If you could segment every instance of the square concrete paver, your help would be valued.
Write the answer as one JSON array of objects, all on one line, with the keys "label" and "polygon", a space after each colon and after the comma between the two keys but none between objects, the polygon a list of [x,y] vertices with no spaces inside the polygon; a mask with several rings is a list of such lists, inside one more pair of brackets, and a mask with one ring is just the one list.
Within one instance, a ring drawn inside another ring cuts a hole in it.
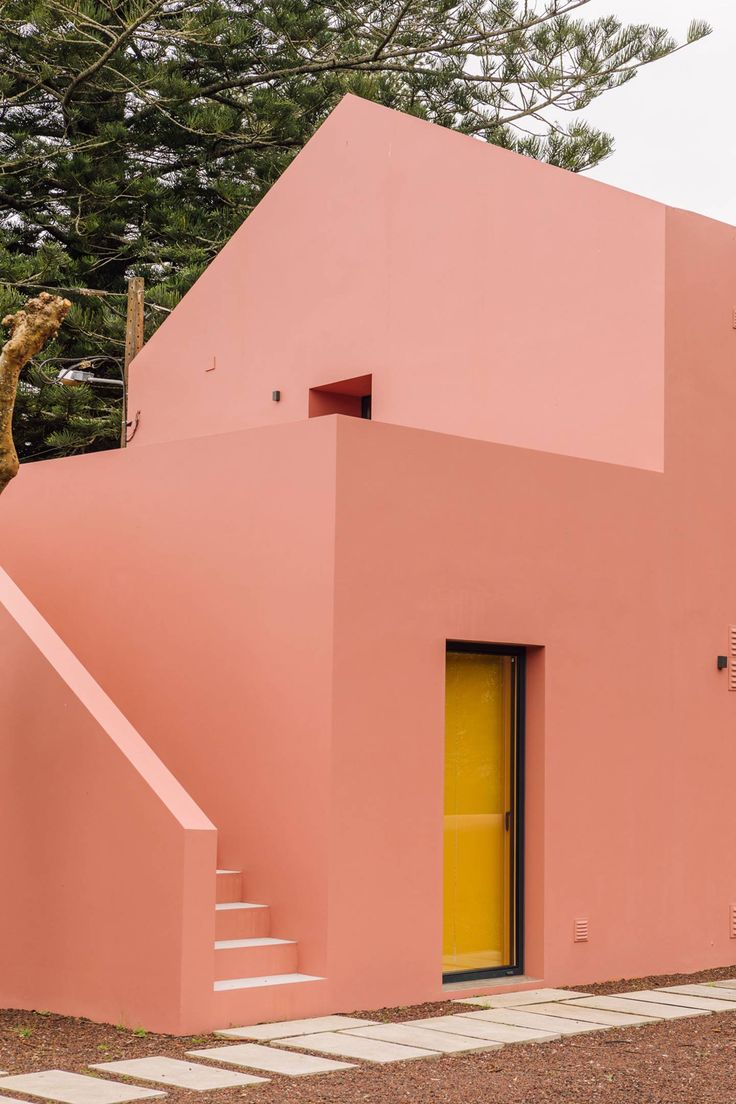
[{"label": "square concrete paver", "polygon": [[486,1008],[521,1007],[538,1003],[547,1003],[551,1001],[564,1000],[588,995],[587,993],[547,988],[547,989],[529,990],[525,992],[506,993],[495,996],[489,995],[460,999],[454,1002],[460,1004],[471,1004]]},{"label": "square concrete paver", "polygon": [[546,1004],[536,1005],[533,1009],[534,1013],[556,1016],[586,1022],[595,1023],[609,1027],[646,1025],[658,1022],[654,1017],[615,1012],[608,1010],[585,1008],[578,1005],[570,1007],[565,1001]]},{"label": "square concrete paver", "polygon": [[479,1050],[499,1049],[503,1043],[499,1041],[472,1037],[419,1026],[412,1022],[401,1024],[381,1024],[376,1026],[350,1030],[344,1034],[434,1050],[447,1054]]},{"label": "square concrete paver", "polygon": [[665,987],[660,991],[665,992],[694,996],[698,996],[715,999],[716,998],[724,1003],[724,1006],[731,1002],[736,1002],[736,990],[728,988],[711,986],[706,984],[693,984],[679,986]]},{"label": "square concrete paver", "polygon": [[268,1041],[316,1033],[330,1032],[355,1027],[371,1025],[376,1021],[340,1015],[332,1015],[323,1017],[223,1029],[216,1032],[218,1036],[236,1039],[250,1039],[260,1041]]},{"label": "square concrete paver", "polygon": [[246,1043],[239,1045],[233,1045],[188,1052],[190,1056],[203,1058],[262,1071],[292,1076],[302,1076],[356,1068],[351,1064],[283,1050],[255,1043]]},{"label": "square concrete paver", "polygon": [[702,1009],[709,1011],[721,1011],[736,1010],[736,1003],[728,1000],[724,1001],[715,999],[709,996],[695,996],[687,994],[679,994],[657,990],[647,990],[621,995],[627,999],[644,1000],[654,1004],[662,1003],[671,1006],[687,1008]]},{"label": "square concrete paver", "polygon": [[673,1019],[709,1015],[707,1011],[670,1006],[660,1003],[656,1004],[616,995],[617,996],[603,996],[589,997],[569,1002],[571,1007],[575,1007],[579,1005],[583,1007],[606,1009],[634,1014],[648,1015],[656,1019]]},{"label": "square concrete paver", "polygon": [[281,1040],[283,1045],[320,1052],[339,1057],[361,1059],[368,1062],[387,1063],[439,1056],[439,1051],[351,1036],[346,1033],[326,1032]]},{"label": "square concrete paver", "polygon": [[216,1089],[238,1087],[263,1082],[268,1079],[166,1057],[150,1057],[105,1063],[92,1064],[90,1068],[102,1071],[196,1091],[207,1091]]},{"label": "square concrete paver", "polygon": [[713,985],[718,988],[731,988],[736,989],[736,978],[731,979],[725,979],[713,982]]},{"label": "square concrete paver", "polygon": [[495,1023],[475,1018],[486,1013],[470,1013],[466,1015],[447,1016],[411,1021],[415,1026],[434,1031],[442,1031],[468,1037],[506,1044],[540,1042],[558,1039],[560,1035],[549,1030],[537,1030],[499,1023]]},{"label": "square concrete paver", "polygon": [[578,1034],[597,1031],[606,1029],[604,1025],[537,1013],[531,1008],[509,1008],[490,1010],[473,1014],[477,1019],[492,1023],[504,1023],[520,1027],[535,1028],[542,1031],[546,1030],[562,1035]]},{"label": "square concrete paver", "polygon": [[166,1095],[158,1090],[138,1087],[90,1076],[57,1070],[48,1070],[35,1073],[10,1076],[0,1079],[0,1093],[6,1089],[14,1090],[25,1094],[59,1102],[63,1104],[121,1104],[130,1101]]}]

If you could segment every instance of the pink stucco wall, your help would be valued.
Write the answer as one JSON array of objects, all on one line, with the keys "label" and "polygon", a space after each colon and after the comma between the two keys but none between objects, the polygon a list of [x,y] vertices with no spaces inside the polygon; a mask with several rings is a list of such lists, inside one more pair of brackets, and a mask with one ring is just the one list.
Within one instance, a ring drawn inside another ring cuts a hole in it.
[{"label": "pink stucco wall", "polygon": [[[591,220],[611,233],[600,248],[620,258],[610,272],[588,268],[602,300],[610,295],[631,323],[611,333],[573,326],[565,287],[548,286],[575,347],[580,334],[594,351],[581,387],[559,345],[543,382],[566,392],[565,401],[537,403],[531,357],[525,364],[529,421],[509,391],[501,414],[485,403],[483,434],[475,433],[479,392],[466,384],[465,331],[454,316],[458,353],[452,402],[438,388],[416,393],[416,424],[398,360],[380,376],[381,332],[389,365],[392,328],[367,327],[367,338],[355,328],[348,376],[374,373],[374,422],[335,416],[307,419],[307,387],[321,338],[328,358],[350,335],[342,317],[358,319],[371,252],[367,238],[360,265],[325,249],[325,287],[342,274],[342,314],[299,314],[290,291],[280,309],[298,314],[302,346],[286,327],[243,371],[244,329],[203,328],[234,291],[224,274],[259,263],[265,283],[283,269],[280,220],[289,204],[254,218],[249,253],[230,246],[184,305],[136,361],[136,395],[144,414],[135,449],[25,467],[0,503],[1,562],[218,829],[220,863],[245,867],[248,898],[272,904],[277,934],[300,940],[300,970],[327,978],[299,1007],[294,985],[267,1008],[269,1018],[440,998],[442,757],[445,641],[450,638],[526,645],[529,651],[526,820],[526,970],[547,983],[574,983],[726,964],[735,957],[728,922],[736,884],[730,853],[736,818],[729,791],[736,766],[736,698],[715,662],[736,619],[730,456],[736,398],[732,289],[736,284],[736,230],[563,176],[568,220],[595,195]],[[349,101],[343,111],[369,113],[360,142],[392,136],[391,163],[431,129]],[[352,146],[339,118],[328,125],[273,193],[279,205],[305,165],[304,197],[318,171],[319,141]],[[215,332],[224,343],[208,384],[199,379],[196,357]],[[430,314],[406,328],[425,349],[445,322]],[[540,183],[530,198],[541,207],[556,172],[522,162]],[[590,921],[590,942],[573,944],[572,921],[581,914]],[[650,274],[636,294],[648,307],[640,315],[627,290],[640,272]],[[290,406],[285,378],[302,388],[303,406]],[[85,995],[87,1015],[110,1017],[109,1009]],[[245,421],[267,421],[266,412],[289,423],[243,428]],[[468,158],[497,154],[470,143]],[[627,240],[627,266],[611,241]],[[218,1026],[202,1005],[201,1028]],[[283,404],[271,404],[270,391],[283,387]],[[485,271],[485,257],[473,254],[474,272]],[[626,237],[639,217],[639,244]]]},{"label": "pink stucco wall", "polygon": [[94,680],[8,577],[0,569],[0,622],[2,750],[0,757],[0,863],[4,901],[0,913],[0,999],[5,1007],[45,1009],[171,1032],[196,1030],[212,1001],[211,954],[217,833],[212,825]]},{"label": "pink stucco wall", "polygon": [[[28,468],[4,496],[0,516],[4,564],[218,828],[218,865],[246,871],[247,900],[270,904],[275,933],[300,940],[301,972],[321,975],[325,957],[328,835],[325,814],[330,776],[332,587],[334,543],[334,424],[319,422],[177,443],[170,446],[76,458]],[[51,526],[55,542],[43,539]]]},{"label": "pink stucco wall", "polygon": [[[136,359],[131,369],[130,415],[142,412],[134,445],[306,418],[309,388],[366,374],[373,375],[373,416],[377,420],[658,470],[663,462],[664,321],[664,206],[351,97],[345,99]],[[271,401],[272,390],[281,390],[281,402]]]},{"label": "pink stucco wall", "polygon": [[[736,401],[732,299],[736,278],[736,230],[683,212],[667,211],[667,320],[666,465],[662,474],[347,419],[339,420],[335,600],[335,815],[331,974],[342,976],[365,945],[386,970],[364,979],[366,1006],[438,996],[437,973],[441,942],[444,651],[447,638],[527,645],[529,659],[526,810],[526,972],[555,985],[694,970],[735,961],[729,909],[736,900],[736,872],[731,854],[736,808],[728,795],[736,767],[736,698],[715,659],[728,651],[728,626],[736,623],[736,579],[732,567],[736,520],[730,506],[730,456]],[[590,920],[590,942],[573,942],[573,922],[579,915]]]}]

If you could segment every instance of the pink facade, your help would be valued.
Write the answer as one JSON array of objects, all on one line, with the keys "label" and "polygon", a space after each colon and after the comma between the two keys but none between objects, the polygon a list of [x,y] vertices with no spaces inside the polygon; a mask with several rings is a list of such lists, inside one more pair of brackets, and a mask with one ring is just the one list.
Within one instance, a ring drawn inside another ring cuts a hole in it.
[{"label": "pink facade", "polygon": [[[734,961],[732,921],[736,696],[715,657],[727,654],[736,607],[729,451],[736,404],[734,305],[736,232],[349,97],[335,112],[135,361],[129,403],[140,424],[130,449],[26,466],[1,500],[0,641],[7,671],[0,807],[4,886],[17,908],[0,910],[0,1003],[48,1009],[183,1033],[267,1019],[441,999],[444,665],[447,640],[524,646],[527,657],[524,976],[555,985],[705,968]],[[265,910],[214,910],[242,892],[215,868],[244,870],[243,899]],[[212,944],[246,933],[262,942],[226,955]],[[273,983],[214,989],[216,981],[265,977]],[[588,919],[589,940],[574,943],[574,921]],[[353,416],[370,391],[373,420]]]}]

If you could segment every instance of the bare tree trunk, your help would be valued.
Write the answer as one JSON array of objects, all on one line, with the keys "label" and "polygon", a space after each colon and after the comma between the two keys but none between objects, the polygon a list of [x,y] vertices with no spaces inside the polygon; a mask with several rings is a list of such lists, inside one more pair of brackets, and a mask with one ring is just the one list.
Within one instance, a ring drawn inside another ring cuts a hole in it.
[{"label": "bare tree trunk", "polygon": [[44,292],[37,298],[30,299],[24,308],[4,318],[1,323],[10,330],[10,336],[0,352],[0,494],[17,473],[19,464],[12,434],[12,419],[20,372],[27,362],[43,348],[46,343],[56,335],[71,306],[70,301]]}]

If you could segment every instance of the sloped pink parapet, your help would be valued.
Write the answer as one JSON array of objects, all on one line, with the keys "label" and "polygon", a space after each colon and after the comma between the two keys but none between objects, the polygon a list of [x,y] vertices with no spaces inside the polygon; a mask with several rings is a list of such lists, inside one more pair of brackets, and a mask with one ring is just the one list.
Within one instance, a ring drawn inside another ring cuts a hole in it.
[{"label": "sloped pink parapet", "polygon": [[0,758],[0,864],[4,904],[0,912],[2,1000],[8,1007],[48,1009],[165,1031],[186,1032],[199,1023],[211,990],[211,962],[207,950],[212,938],[216,830],[91,676],[5,573],[0,569],[0,620],[2,751]]}]

